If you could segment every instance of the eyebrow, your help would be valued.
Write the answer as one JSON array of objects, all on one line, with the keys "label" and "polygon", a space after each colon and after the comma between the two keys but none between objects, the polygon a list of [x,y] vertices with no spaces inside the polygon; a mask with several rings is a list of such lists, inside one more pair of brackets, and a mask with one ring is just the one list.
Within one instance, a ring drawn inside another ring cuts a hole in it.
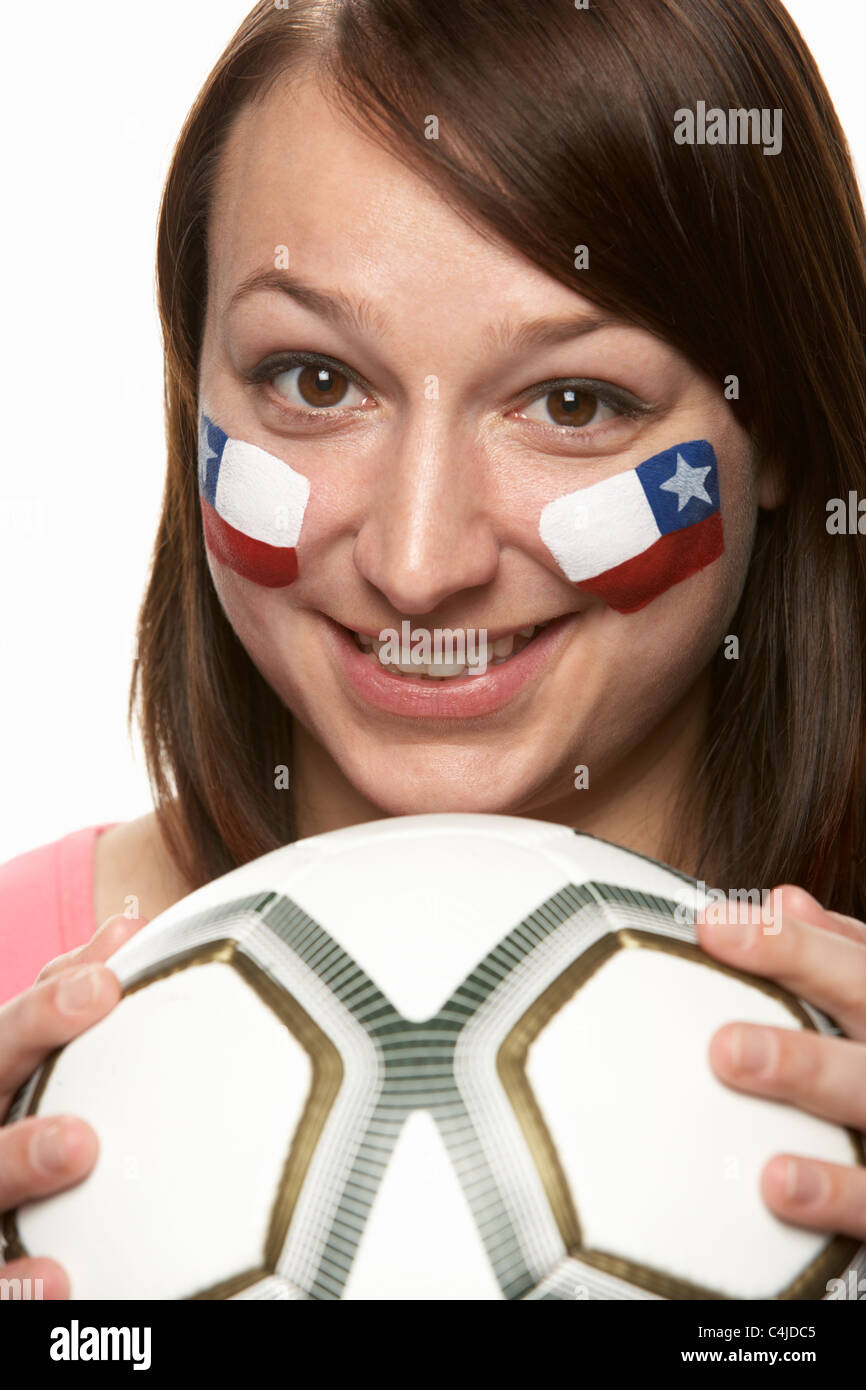
[{"label": "eyebrow", "polygon": [[508,319],[489,326],[483,334],[483,342],[489,350],[499,348],[517,353],[541,346],[547,346],[587,335],[605,328],[624,326],[624,321],[598,314],[585,314],[565,318],[541,318],[520,324]]},{"label": "eyebrow", "polygon": [[377,332],[384,337],[387,330],[387,322],[382,314],[366,299],[355,304],[339,291],[327,292],[317,289],[285,271],[270,268],[252,273],[238,285],[229,302],[229,309],[248,295],[261,291],[275,291],[285,294],[303,307],[334,324],[354,329],[357,333]]},{"label": "eyebrow", "polygon": [[[269,268],[253,273],[240,282],[229,302],[229,309],[246,297],[256,292],[269,291],[285,294],[306,309],[337,326],[350,329],[361,335],[373,332],[385,337],[388,327],[387,318],[368,300],[352,301],[340,291],[327,292],[317,289],[285,270]],[[565,341],[607,328],[625,326],[622,320],[598,314],[584,314],[564,318],[539,318],[522,324],[508,318],[488,326],[482,336],[482,345],[488,352],[497,349],[518,352]]]}]

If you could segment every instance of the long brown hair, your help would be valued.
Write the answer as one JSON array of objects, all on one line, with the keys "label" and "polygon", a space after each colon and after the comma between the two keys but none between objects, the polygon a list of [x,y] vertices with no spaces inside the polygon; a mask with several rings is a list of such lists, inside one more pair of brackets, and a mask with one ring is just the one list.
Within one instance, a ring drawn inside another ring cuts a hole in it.
[{"label": "long brown hair", "polygon": [[[866,916],[864,725],[865,548],[861,539],[826,532],[827,500],[866,494],[866,286],[863,209],[842,130],[811,56],[788,14],[773,0],[594,0],[587,10],[556,0],[289,0],[286,9],[261,0],[242,24],[204,86],[181,133],[168,176],[159,221],[158,289],[165,344],[168,474],[153,567],[141,614],[131,707],[137,705],[161,825],[179,866],[197,884],[294,838],[290,795],[274,788],[274,767],[290,761],[291,717],[253,666],[220,608],[205,561],[196,482],[196,379],[207,288],[207,216],[223,141],[238,110],[287,70],[317,66],[351,120],[435,184],[472,223],[501,237],[563,284],[667,340],[720,384],[737,377],[736,417],[785,479],[787,502],[777,511],[761,512],[750,569],[731,631],[739,637],[740,660],[714,659],[707,745],[679,812],[681,825],[699,791],[703,834],[696,874],[723,887],[798,882],[836,910]],[[675,112],[715,107],[783,110],[783,151],[767,156],[759,145],[680,145],[673,139]],[[574,269],[577,245],[589,248],[589,269]],[[439,117],[439,139],[424,138],[428,116]],[[677,864],[677,826],[672,824],[668,860]]]}]

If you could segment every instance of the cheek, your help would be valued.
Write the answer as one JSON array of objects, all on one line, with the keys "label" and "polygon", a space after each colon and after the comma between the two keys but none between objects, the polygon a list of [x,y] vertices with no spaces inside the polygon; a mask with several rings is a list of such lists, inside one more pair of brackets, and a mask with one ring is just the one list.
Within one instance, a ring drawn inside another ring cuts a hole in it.
[{"label": "cheek", "polygon": [[540,537],[568,579],[621,614],[638,611],[671,588],[716,561],[723,554],[724,542],[715,452],[707,440],[686,441],[650,458],[635,468],[554,500],[543,509],[539,524]]},{"label": "cheek", "polygon": [[232,439],[202,412],[199,424],[198,477],[205,543],[215,559],[245,579],[266,588],[282,588],[293,582],[298,576],[297,547],[310,490],[309,480],[278,458],[250,443]]},{"label": "cheek", "polygon": [[304,640],[306,632],[303,616],[293,605],[291,593],[286,588],[247,582],[227,566],[211,564],[213,586],[228,623],[252,663],[282,702],[294,710],[303,703],[303,691],[316,687],[316,642]]}]

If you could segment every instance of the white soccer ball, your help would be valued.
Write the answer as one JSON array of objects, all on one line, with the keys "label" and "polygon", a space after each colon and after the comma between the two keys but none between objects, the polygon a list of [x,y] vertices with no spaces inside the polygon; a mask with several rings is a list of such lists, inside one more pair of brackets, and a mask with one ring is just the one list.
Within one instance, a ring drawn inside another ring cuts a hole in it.
[{"label": "white soccer ball", "polygon": [[6,1219],[7,1254],[48,1254],[66,1266],[74,1299],[469,1299],[825,1298],[829,1280],[866,1271],[866,1251],[855,1242],[789,1226],[770,1214],[759,1194],[759,1171],[773,1152],[792,1151],[843,1163],[864,1161],[856,1135],[788,1106],[735,1092],[715,1079],[706,1056],[711,1034],[731,1019],[833,1031],[819,1012],[768,983],[722,967],[698,949],[691,914],[701,900],[698,884],[663,865],[563,827],[530,820],[480,815],[428,815],[391,819],[318,836],[278,850],[204,887],[146,926],[110,960],[126,994],[109,1015],[52,1057],[23,1088],[10,1115],[65,1112],[85,1116],[101,1139],[97,1165],[81,1185],[21,1208]]}]

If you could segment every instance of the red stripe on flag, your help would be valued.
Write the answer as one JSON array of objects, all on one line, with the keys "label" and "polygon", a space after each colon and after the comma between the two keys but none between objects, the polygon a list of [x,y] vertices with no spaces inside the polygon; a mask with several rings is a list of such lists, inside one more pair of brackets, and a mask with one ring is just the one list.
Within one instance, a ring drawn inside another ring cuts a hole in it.
[{"label": "red stripe on flag", "polygon": [[264,587],[284,587],[292,583],[298,576],[297,556],[295,547],[277,547],[250,537],[228,524],[205,499],[201,497],[203,526],[206,545],[215,558],[241,576]]},{"label": "red stripe on flag", "polygon": [[627,613],[639,610],[669,588],[696,573],[717,559],[724,550],[721,512],[716,512],[692,526],[668,533],[639,555],[575,586],[600,598],[618,612]]}]

